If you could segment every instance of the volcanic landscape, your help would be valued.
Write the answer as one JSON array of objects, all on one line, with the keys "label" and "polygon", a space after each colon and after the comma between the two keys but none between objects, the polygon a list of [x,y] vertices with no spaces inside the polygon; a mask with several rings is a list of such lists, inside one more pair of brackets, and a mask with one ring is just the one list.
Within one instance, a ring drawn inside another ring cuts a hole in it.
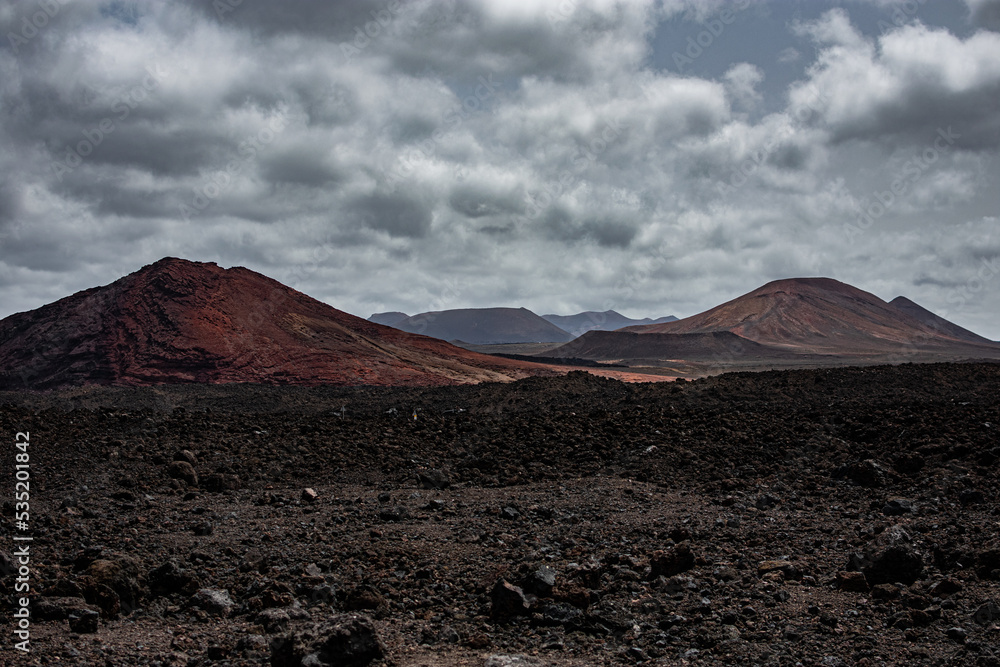
[{"label": "volcanic landscape", "polygon": [[[28,531],[16,525],[13,498],[4,500],[0,578],[9,593],[18,577],[13,535],[31,534],[31,654],[21,655],[4,645],[4,665],[620,665],[1000,665],[1000,546],[998,520],[1000,346],[937,317],[903,296],[890,302],[827,278],[780,280],[700,315],[616,331],[595,330],[518,359],[479,354],[441,340],[355,318],[251,271],[166,258],[121,280],[0,321],[0,431],[13,452],[16,433],[30,433],[31,512]],[[696,378],[673,380],[665,361]],[[514,315],[542,332],[530,311]],[[5,614],[5,634],[13,637],[14,621]],[[771,365],[785,370],[731,371]]]}]

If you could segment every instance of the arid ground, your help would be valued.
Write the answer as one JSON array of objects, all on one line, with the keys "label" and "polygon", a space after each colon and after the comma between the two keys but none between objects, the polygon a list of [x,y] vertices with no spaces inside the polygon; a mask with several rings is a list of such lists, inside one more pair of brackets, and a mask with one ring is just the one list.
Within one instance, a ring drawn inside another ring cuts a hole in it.
[{"label": "arid ground", "polygon": [[[31,654],[15,653],[11,615],[5,613],[2,663],[32,665],[247,665],[276,664],[513,665],[691,664],[796,665],[1000,665],[1000,544],[997,540],[1000,364],[911,365],[730,374],[688,382],[629,384],[580,372],[503,384],[426,388],[179,386],[0,394],[0,430],[8,445],[8,490],[4,492],[2,586],[14,598],[14,534],[31,536]],[[27,532],[14,526],[14,438],[30,431],[31,516]]]}]

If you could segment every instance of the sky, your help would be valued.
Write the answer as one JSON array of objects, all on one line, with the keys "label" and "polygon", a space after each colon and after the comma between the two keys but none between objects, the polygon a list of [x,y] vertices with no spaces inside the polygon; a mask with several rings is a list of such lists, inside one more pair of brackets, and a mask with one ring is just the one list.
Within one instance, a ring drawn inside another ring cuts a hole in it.
[{"label": "sky", "polygon": [[165,256],[251,268],[354,315],[496,306],[525,307],[541,314],[613,309],[632,317],[689,316],[781,278],[827,276],[890,299],[900,294],[979,334],[1000,341],[1000,0],[697,1],[681,0],[424,1],[204,0],[161,2],[35,0],[0,4],[0,317],[40,306],[80,290],[109,283]]}]

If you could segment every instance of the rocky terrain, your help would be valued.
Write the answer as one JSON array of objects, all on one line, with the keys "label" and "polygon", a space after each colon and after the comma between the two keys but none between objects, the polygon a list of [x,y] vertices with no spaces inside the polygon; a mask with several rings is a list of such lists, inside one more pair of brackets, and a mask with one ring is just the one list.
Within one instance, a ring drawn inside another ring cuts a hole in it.
[{"label": "rocky terrain", "polygon": [[[32,617],[31,656],[14,655],[10,614],[4,614],[3,664],[44,665],[679,665],[1000,665],[1000,543],[997,539],[1000,365],[981,363],[736,373],[688,382],[626,384],[580,372],[503,384],[419,388],[218,386],[86,387],[47,393],[0,392],[0,430],[10,450],[17,431],[31,432]],[[13,502],[6,493],[0,585],[12,592]]]}]

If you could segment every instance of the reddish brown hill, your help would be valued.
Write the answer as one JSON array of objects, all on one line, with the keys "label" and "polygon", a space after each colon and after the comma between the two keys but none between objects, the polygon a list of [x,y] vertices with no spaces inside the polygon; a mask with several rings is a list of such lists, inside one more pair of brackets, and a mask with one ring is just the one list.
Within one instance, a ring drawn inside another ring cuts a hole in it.
[{"label": "reddish brown hill", "polygon": [[47,388],[65,385],[96,384],[136,385],[186,382],[211,383],[435,385],[507,380],[550,371],[542,366],[472,353],[432,338],[400,331],[351,316],[262,275],[241,267],[226,270],[213,264],[166,258],[104,287],[85,290],[38,309],[0,319],[0,388]]},{"label": "reddish brown hill", "polygon": [[914,348],[974,354],[978,348],[995,355],[1000,346],[992,345],[979,346],[928,325],[870,293],[829,278],[799,278],[774,281],[742,296],[697,315],[670,323],[628,328],[624,330],[640,333],[700,333],[728,331],[761,344],[807,353],[857,355],[893,353]]},{"label": "reddish brown hill", "polygon": [[904,312],[940,333],[962,340],[979,344],[991,344],[993,341],[972,332],[941,317],[903,296],[898,296],[889,302],[889,304]]}]

